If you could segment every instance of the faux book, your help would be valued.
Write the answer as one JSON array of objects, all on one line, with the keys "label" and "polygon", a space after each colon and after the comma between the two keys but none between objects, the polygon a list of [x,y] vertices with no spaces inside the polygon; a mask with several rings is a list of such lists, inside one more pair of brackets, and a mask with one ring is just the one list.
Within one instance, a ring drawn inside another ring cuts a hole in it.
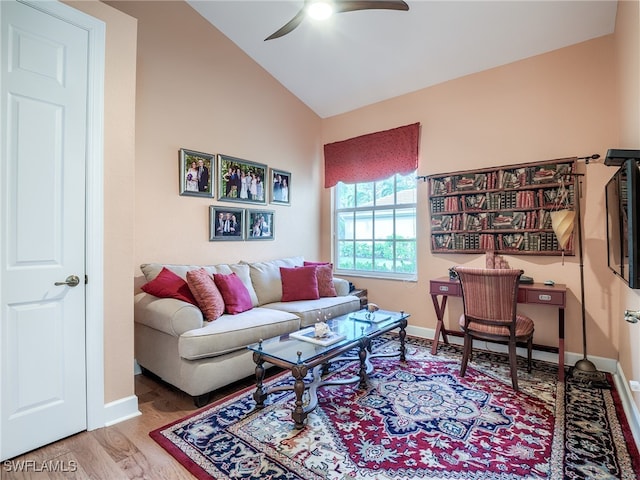
[{"label": "faux book", "polygon": [[338,342],[346,338],[346,335],[338,334],[334,332],[330,332],[327,336],[323,337],[315,337],[315,327],[308,327],[308,328],[298,331],[289,334],[289,337],[323,346],[328,346]]},{"label": "faux book", "polygon": [[355,320],[375,323],[379,323],[390,319],[391,315],[381,313],[377,312],[373,313],[369,319],[367,316],[368,312],[364,311],[358,311],[358,312],[351,314],[350,318]]}]

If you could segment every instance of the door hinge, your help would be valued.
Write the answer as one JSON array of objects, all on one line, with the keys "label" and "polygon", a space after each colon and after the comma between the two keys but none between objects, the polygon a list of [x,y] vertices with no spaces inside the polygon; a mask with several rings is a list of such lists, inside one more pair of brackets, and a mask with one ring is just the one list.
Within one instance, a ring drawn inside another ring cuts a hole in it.
[{"label": "door hinge", "polygon": [[88,284],[88,277],[86,274],[84,277],[84,281],[85,285]]}]

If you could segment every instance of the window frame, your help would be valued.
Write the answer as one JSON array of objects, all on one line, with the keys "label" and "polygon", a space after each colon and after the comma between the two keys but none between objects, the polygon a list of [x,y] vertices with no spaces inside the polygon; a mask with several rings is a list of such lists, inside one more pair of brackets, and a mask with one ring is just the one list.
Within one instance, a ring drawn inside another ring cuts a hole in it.
[{"label": "window frame", "polygon": [[[417,179],[414,185],[414,203],[398,203],[398,177],[416,176],[417,170],[404,175],[400,174],[393,174],[393,203],[380,205],[376,203],[381,200],[376,195],[377,186],[388,179],[347,184],[340,182],[333,189],[333,208],[332,216],[334,229],[332,237],[332,245],[334,269],[337,275],[409,281],[417,281],[418,259],[418,243],[417,220],[418,209],[417,196]],[[356,250],[358,241],[370,243],[371,255],[371,270],[354,269],[340,267],[339,261],[340,243],[344,241],[351,242],[353,246],[353,265],[356,266]],[[357,200],[353,200],[353,206],[347,207],[340,207],[340,190],[346,185],[354,187],[353,193],[357,197],[358,185],[374,184],[371,205],[357,206]],[[398,258],[397,253],[397,246],[399,242],[413,242],[414,255],[413,262],[415,266],[415,272],[401,272],[397,271]],[[376,254],[375,256],[376,243],[391,242],[393,250],[393,264],[394,271],[387,271],[375,270]],[[398,218],[398,211],[413,210],[413,225],[414,237],[409,239],[397,238]],[[380,212],[391,212],[393,238],[376,238],[376,215]],[[359,238],[356,229],[357,215],[360,213],[370,213],[372,222],[370,236],[366,238]],[[340,219],[346,213],[352,215],[353,233],[350,238],[339,238]]]}]

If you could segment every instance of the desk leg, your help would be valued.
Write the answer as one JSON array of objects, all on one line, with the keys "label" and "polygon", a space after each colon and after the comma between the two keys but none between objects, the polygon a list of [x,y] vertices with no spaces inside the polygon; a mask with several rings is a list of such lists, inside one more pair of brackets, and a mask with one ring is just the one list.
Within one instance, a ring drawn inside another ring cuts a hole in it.
[{"label": "desk leg", "polygon": [[448,297],[447,295],[442,295],[442,301],[438,302],[437,294],[431,294],[432,300],[437,318],[437,324],[431,351],[432,355],[436,355],[440,336],[441,333],[445,344],[448,344],[447,330],[446,329],[443,322],[444,314]]},{"label": "desk leg", "polygon": [[560,307],[558,313],[558,329],[559,327],[558,336],[559,341],[558,348],[558,379],[560,382],[564,382],[564,356],[565,352],[564,343],[564,308]]}]

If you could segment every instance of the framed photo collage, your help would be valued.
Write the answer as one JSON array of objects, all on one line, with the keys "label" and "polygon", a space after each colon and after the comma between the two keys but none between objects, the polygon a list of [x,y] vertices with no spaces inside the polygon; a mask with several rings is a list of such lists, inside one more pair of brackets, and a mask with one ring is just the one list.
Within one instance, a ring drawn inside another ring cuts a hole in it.
[{"label": "framed photo collage", "polygon": [[[264,205],[268,203],[280,205],[290,205],[290,193],[291,173],[280,169],[268,168],[267,165],[221,154],[215,155],[182,148],[179,152],[179,169],[180,195],[210,198],[216,198],[222,202],[243,203],[249,205]],[[209,241],[273,240],[275,236],[275,211],[256,208],[234,208],[221,205],[211,205],[209,209]]]}]

